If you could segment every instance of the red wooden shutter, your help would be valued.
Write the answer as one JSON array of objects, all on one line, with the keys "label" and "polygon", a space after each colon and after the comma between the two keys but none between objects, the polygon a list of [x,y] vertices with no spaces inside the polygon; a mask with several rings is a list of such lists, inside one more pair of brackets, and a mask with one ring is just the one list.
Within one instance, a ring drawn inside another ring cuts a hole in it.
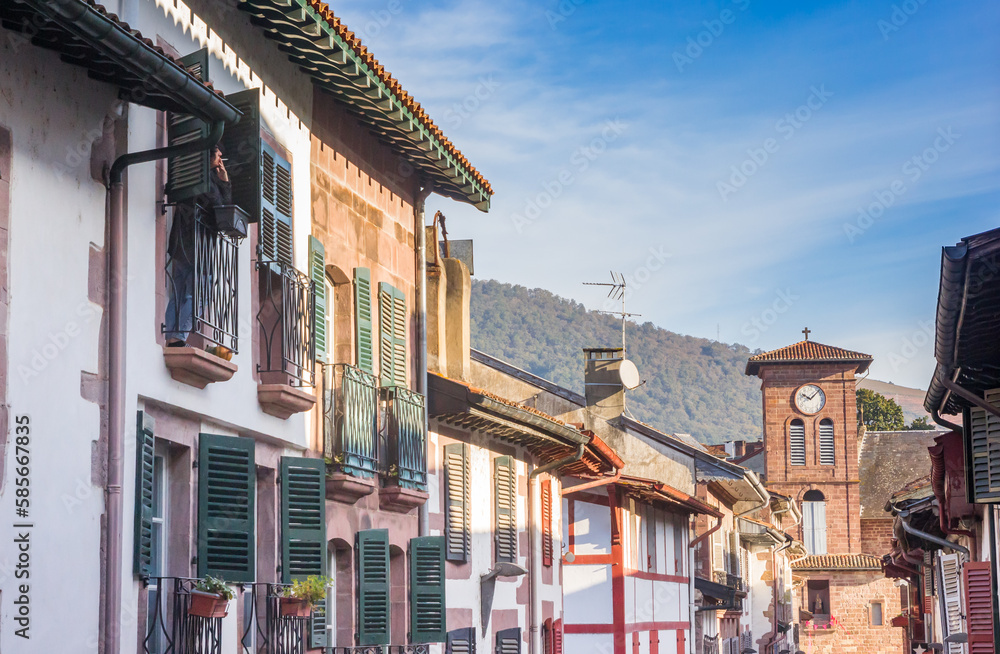
[{"label": "red wooden shutter", "polygon": [[541,496],[542,544],[542,561],[544,566],[552,566],[553,562],[552,507],[552,497],[551,480],[547,480],[541,484]]},{"label": "red wooden shutter", "polygon": [[995,654],[993,617],[996,610],[992,592],[992,574],[990,562],[969,562],[964,565],[963,576],[966,605],[966,612],[969,650],[970,654]]},{"label": "red wooden shutter", "polygon": [[551,633],[552,635],[552,649],[551,647],[552,654],[563,654],[563,621],[560,619],[553,622]]}]

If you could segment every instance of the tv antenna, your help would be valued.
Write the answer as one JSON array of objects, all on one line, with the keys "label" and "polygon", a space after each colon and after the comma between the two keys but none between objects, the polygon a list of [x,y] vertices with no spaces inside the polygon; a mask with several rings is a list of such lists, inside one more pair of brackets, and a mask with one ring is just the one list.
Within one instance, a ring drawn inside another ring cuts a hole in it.
[{"label": "tv antenna", "polygon": [[628,318],[633,317],[641,316],[641,314],[635,313],[630,313],[626,311],[627,282],[623,274],[611,271],[612,283],[588,282],[584,282],[585,285],[609,287],[607,297],[611,299],[621,300],[622,306],[621,311],[616,311],[600,310],[599,313],[621,316],[621,320],[623,359],[627,351],[626,346],[626,327]]}]

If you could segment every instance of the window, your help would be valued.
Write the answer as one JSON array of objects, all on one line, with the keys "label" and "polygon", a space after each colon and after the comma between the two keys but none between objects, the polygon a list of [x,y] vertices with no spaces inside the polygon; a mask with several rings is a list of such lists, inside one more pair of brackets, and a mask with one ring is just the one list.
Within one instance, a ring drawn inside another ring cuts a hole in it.
[{"label": "window", "polygon": [[811,555],[817,555],[826,554],[826,531],[825,498],[819,490],[811,490],[804,493],[802,505],[802,517],[803,540],[805,547]]},{"label": "window", "polygon": [[819,439],[820,465],[835,465],[835,452],[834,429],[833,421],[829,419],[824,419],[820,422],[819,429]]},{"label": "window", "polygon": [[448,561],[467,562],[471,552],[471,535],[470,531],[471,513],[470,492],[471,484],[468,443],[454,443],[444,446],[444,457],[446,493],[445,518],[446,548],[446,557]]},{"label": "window", "polygon": [[315,356],[318,361],[327,361],[330,320],[327,315],[328,307],[332,302],[331,286],[328,281],[325,269],[325,248],[315,236],[309,235],[309,274],[314,287],[315,341]]},{"label": "window", "polygon": [[355,330],[356,367],[370,373],[374,373],[373,337],[373,323],[371,295],[371,274],[368,268],[360,267],[354,269]]},{"label": "window", "polygon": [[791,421],[789,428],[789,461],[791,465],[802,466],[806,465],[805,444],[805,433],[803,420],[795,419]]},{"label": "window", "polygon": [[357,571],[357,645],[387,645],[390,641],[390,595],[388,530],[383,529],[359,531],[356,535]]},{"label": "window", "polygon": [[[1000,500],[1000,419],[980,408],[976,407],[966,411],[964,423],[971,428],[966,430],[971,436],[969,447],[970,463],[971,497],[975,503],[995,503]],[[986,401],[995,406],[1000,406],[1000,389],[993,389],[985,392]]]},{"label": "window", "polygon": [[522,637],[520,628],[513,628],[502,630],[497,632],[496,637],[496,654],[521,654],[521,649]]},{"label": "window", "polygon": [[541,505],[542,551],[543,565],[548,566],[553,566],[554,545],[552,529],[552,480],[546,480],[541,485]]},{"label": "window", "polygon": [[870,607],[870,626],[883,626],[883,606],[882,602],[873,602]]},{"label": "window", "polygon": [[[281,504],[282,582],[287,583],[310,576],[326,576],[326,564],[327,560],[325,506],[325,464],[323,459],[290,457],[282,457],[280,474]],[[315,602],[310,620],[309,641],[310,648],[326,647],[326,599]]]},{"label": "window", "polygon": [[440,536],[412,538],[409,545],[410,591],[410,643],[437,643],[446,641],[445,554],[445,538]]},{"label": "window", "polygon": [[470,628],[463,628],[450,631],[447,635],[447,639],[446,654],[475,654],[476,642],[476,632],[474,627]]},{"label": "window", "polygon": [[510,456],[495,457],[494,464],[495,526],[496,562],[516,562],[517,556],[516,488],[517,480],[514,459]]},{"label": "window", "polygon": [[[166,529],[166,489],[168,488],[166,474],[165,452],[158,446],[153,458],[153,482],[151,558],[150,575],[147,598],[147,616],[155,615],[162,588],[160,578],[166,575],[167,548]],[[165,651],[165,634],[161,628],[153,632],[148,649],[149,654],[158,654]]]}]

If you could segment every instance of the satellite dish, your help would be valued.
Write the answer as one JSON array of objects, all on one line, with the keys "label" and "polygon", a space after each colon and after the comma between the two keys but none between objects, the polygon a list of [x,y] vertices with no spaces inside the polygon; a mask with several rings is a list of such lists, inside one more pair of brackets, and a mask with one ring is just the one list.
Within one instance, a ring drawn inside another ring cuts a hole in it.
[{"label": "satellite dish", "polygon": [[629,360],[622,360],[619,371],[620,380],[624,387],[630,390],[637,388],[641,383],[639,372],[635,364]]}]

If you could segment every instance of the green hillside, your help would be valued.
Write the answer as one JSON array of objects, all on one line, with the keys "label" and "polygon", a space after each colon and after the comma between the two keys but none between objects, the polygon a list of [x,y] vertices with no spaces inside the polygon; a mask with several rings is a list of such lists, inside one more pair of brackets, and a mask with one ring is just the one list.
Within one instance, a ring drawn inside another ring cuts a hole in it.
[{"label": "green hillside", "polygon": [[[646,384],[629,394],[629,408],[636,418],[666,432],[689,433],[705,444],[715,444],[735,439],[758,440],[761,436],[761,403],[758,379],[744,375],[746,360],[752,353],[747,347],[676,334],[649,323],[628,325],[628,357],[635,362]],[[472,341],[473,347],[582,394],[583,390],[583,347],[615,347],[621,343],[620,321],[611,316],[589,311],[581,304],[557,296],[543,289],[531,289],[490,280],[473,280],[471,309]]]}]

